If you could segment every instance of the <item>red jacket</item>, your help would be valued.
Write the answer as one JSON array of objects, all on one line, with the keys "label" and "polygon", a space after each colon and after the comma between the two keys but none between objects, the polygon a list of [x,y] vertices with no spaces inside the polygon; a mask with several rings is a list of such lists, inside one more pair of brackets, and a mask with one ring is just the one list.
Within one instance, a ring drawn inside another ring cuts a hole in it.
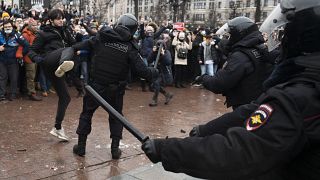
[{"label": "red jacket", "polygon": [[[29,42],[30,46],[32,45],[34,40],[35,40],[36,36],[35,34],[26,27],[27,28],[24,28],[22,32],[22,36]],[[22,57],[25,63],[33,63],[30,58],[26,55],[23,57],[22,51],[23,53],[23,47],[20,45],[18,48],[18,49],[16,53],[16,58],[17,58],[21,59]]]}]

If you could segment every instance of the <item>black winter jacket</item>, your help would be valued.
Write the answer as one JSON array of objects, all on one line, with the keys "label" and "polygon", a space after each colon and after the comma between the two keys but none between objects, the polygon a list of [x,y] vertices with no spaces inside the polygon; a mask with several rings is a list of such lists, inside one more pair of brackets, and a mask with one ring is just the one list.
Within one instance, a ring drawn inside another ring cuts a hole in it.
[{"label": "black winter jacket", "polygon": [[263,91],[262,83],[271,73],[273,66],[261,60],[263,58],[250,58],[243,50],[251,52],[251,51],[258,52],[255,46],[262,44],[264,41],[262,36],[260,32],[254,32],[241,40],[232,46],[231,53],[229,53],[227,61],[227,65],[216,73],[215,76],[205,76],[203,84],[205,88],[213,92],[218,94],[222,94],[226,97],[226,101],[227,107],[232,106],[234,109],[240,105],[247,104],[256,99]]},{"label": "black winter jacket", "polygon": [[[182,172],[193,176],[208,179],[229,180],[317,180],[320,176],[320,163],[319,159],[320,141],[320,78],[319,73],[320,67],[319,58],[319,54],[298,57],[294,58],[295,63],[306,67],[305,71],[298,74],[293,74],[286,82],[277,85],[269,89],[259,97],[256,103],[239,107],[238,109],[221,117],[221,125],[226,119],[233,125],[222,129],[208,124],[199,129],[203,137],[190,137],[182,139],[174,138],[164,139],[160,150],[162,164],[166,170],[178,173]],[[238,122],[244,122],[240,128]]]},{"label": "black winter jacket", "polygon": [[35,60],[34,59],[40,56],[40,57],[44,58],[45,56],[51,52],[60,48],[69,47],[73,45],[76,42],[70,31],[67,27],[60,27],[62,28],[51,26],[53,25],[47,25],[41,30],[36,34],[36,37],[31,47],[30,46],[29,56],[34,62]]},{"label": "black winter jacket", "polygon": [[129,70],[131,67],[140,76],[152,82],[154,78],[154,74],[153,69],[147,67],[144,63],[138,51],[138,46],[133,40],[131,34],[128,33],[127,30],[119,28],[115,30],[109,27],[106,27],[99,31],[96,36],[82,42],[78,43],[73,46],[74,51],[81,50],[88,50],[92,56],[91,75],[91,80],[97,83],[102,84],[115,84],[126,81]]},{"label": "black winter jacket", "polygon": [[198,60],[201,61],[202,66],[204,64],[205,64],[204,60],[205,56],[204,58],[204,52],[205,48],[209,47],[210,49],[211,57],[211,61],[212,59],[214,64],[218,64],[218,60],[217,51],[215,47],[215,44],[211,44],[208,46],[206,46],[206,42],[202,42],[199,49],[198,54]]}]

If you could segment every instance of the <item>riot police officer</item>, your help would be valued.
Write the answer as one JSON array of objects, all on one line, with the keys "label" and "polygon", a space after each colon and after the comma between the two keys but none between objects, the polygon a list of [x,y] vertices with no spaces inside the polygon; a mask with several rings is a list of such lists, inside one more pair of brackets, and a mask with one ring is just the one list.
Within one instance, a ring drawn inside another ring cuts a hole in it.
[{"label": "riot police officer", "polygon": [[188,138],[148,139],[141,147],[153,163],[161,162],[166,170],[174,172],[182,172],[197,177],[211,179],[256,179],[317,180],[320,176],[320,96],[320,48],[318,44],[320,40],[320,12],[320,0],[282,0],[262,26],[267,30],[274,30],[278,26],[284,26],[284,36],[281,42],[281,59],[271,77],[273,83],[268,83],[269,87],[254,103],[241,106],[234,111],[219,118],[237,121],[242,118],[244,122],[243,127],[232,127],[219,132],[212,130],[212,126],[206,124],[193,129]]},{"label": "riot police officer", "polygon": [[230,35],[229,41],[227,45],[229,53],[228,54],[226,66],[217,72],[212,76],[206,74],[197,79],[198,81],[202,83],[205,88],[215,93],[222,94],[226,97],[226,103],[227,107],[231,107],[234,109],[241,105],[249,103],[257,98],[263,91],[262,83],[270,74],[273,68],[271,64],[265,62],[265,58],[268,52],[264,44],[264,40],[262,35],[258,28],[257,24],[247,17],[238,17],[231,20],[227,23],[228,26],[227,31]]},{"label": "riot police officer", "polygon": [[[120,16],[113,29],[109,27],[104,28],[93,38],[72,46],[75,53],[78,49],[84,49],[88,50],[93,54],[92,59],[90,78],[89,84],[115,109],[122,114],[123,100],[127,78],[130,67],[133,67],[140,76],[147,79],[151,82],[155,79],[157,79],[158,71],[153,68],[149,68],[144,64],[142,59],[138,52],[138,46],[133,40],[133,34],[137,31],[138,24],[136,17],[130,14],[125,14]],[[91,122],[93,114],[99,106],[96,102],[90,95],[86,94],[83,99],[83,109],[81,113],[77,130],[77,134],[79,135],[78,144],[74,146],[73,151],[76,154],[81,156],[85,155],[86,142],[88,134],[91,132]],[[119,148],[119,143],[122,136],[123,126],[113,115],[109,114],[110,136],[112,140],[111,145],[111,153],[113,159],[120,159],[121,151]]]}]

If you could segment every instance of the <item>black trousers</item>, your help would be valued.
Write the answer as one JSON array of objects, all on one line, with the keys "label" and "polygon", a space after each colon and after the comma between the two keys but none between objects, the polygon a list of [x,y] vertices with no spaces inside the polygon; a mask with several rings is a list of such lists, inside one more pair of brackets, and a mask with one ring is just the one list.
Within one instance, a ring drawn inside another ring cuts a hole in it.
[{"label": "black trousers", "polygon": [[[60,128],[65,115],[66,110],[71,100],[71,98],[67,88],[66,79],[65,81],[65,76],[61,77],[60,78],[55,76],[55,71],[58,67],[60,63],[61,53],[65,49],[61,48],[50,53],[46,56],[44,61],[43,64],[42,64],[45,70],[45,74],[47,78],[49,78],[50,81],[52,85],[55,89],[58,97],[58,104],[57,108],[55,126],[56,128]],[[68,57],[65,59],[72,59],[72,57]]]},{"label": "black trousers", "polygon": [[[88,84],[90,84],[92,88],[96,90],[99,95],[104,99],[116,110],[121,114],[122,114],[123,102],[123,97],[125,93],[125,86],[123,85],[118,85],[114,84],[110,85],[103,85],[93,82],[92,82]],[[86,93],[83,99],[83,108],[82,112],[80,116],[79,123],[77,130],[77,134],[86,136],[91,133],[92,125],[92,117],[94,113],[99,106],[99,105],[95,100],[93,97]],[[115,138],[122,139],[122,136],[123,126],[113,115],[109,114],[109,122],[110,134],[110,138]]]}]

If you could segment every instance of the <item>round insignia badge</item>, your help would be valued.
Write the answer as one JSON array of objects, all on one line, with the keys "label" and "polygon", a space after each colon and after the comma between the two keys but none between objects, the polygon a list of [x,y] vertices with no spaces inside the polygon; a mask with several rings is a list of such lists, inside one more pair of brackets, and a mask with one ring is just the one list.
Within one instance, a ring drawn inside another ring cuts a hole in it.
[{"label": "round insignia badge", "polygon": [[272,113],[273,112],[273,108],[270,105],[266,104],[261,104],[258,109],[248,118],[246,124],[246,128],[248,131],[252,131],[257,129],[263,125],[268,119]]}]

